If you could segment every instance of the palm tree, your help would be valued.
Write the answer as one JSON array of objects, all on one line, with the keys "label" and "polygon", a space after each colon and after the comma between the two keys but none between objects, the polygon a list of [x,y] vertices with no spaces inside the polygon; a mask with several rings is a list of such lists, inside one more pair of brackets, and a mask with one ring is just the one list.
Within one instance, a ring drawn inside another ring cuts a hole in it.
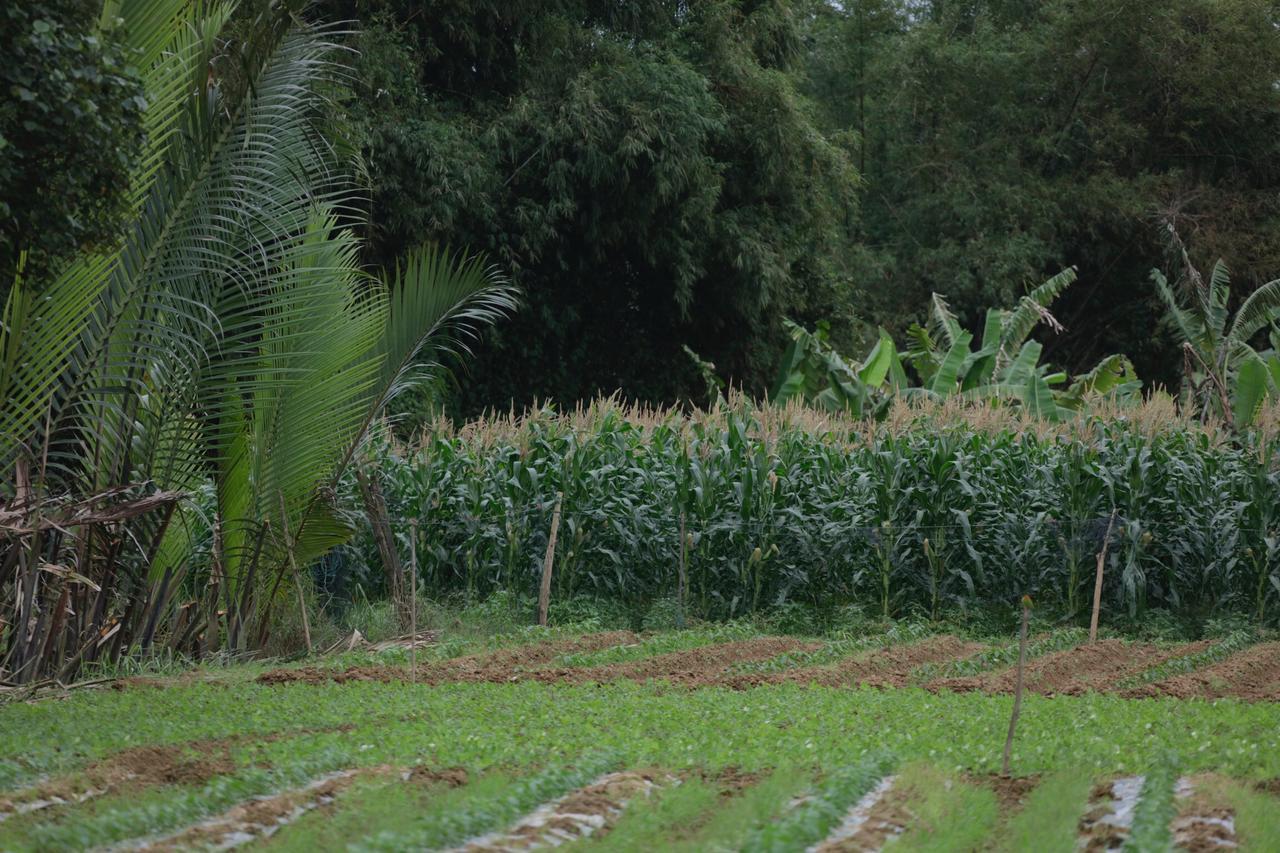
[{"label": "palm tree", "polygon": [[[231,42],[222,36],[237,4],[162,0],[106,0],[103,25],[124,24],[149,96],[148,145],[130,188],[136,220],[119,249],[77,260],[41,293],[14,282],[0,329],[0,464],[7,475],[0,513],[0,583],[7,606],[0,669],[19,681],[47,673],[68,677],[84,661],[150,646],[168,619],[170,642],[249,646],[264,639],[265,614],[290,566],[303,565],[351,533],[333,508],[331,484],[350,461],[386,402],[422,377],[427,354],[514,309],[515,293],[510,283],[477,259],[423,247],[391,276],[371,276],[359,266],[357,168],[325,122],[346,73],[337,32],[273,11],[254,22],[249,38]],[[234,77],[220,75],[215,57],[234,43],[240,54]]]}]

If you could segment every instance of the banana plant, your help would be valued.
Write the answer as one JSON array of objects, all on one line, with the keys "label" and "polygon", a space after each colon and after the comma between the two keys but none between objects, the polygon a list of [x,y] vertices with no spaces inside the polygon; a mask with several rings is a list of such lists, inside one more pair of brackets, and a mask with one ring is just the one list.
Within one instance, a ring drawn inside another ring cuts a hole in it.
[{"label": "banana plant", "polygon": [[[1232,317],[1229,311],[1231,284],[1229,269],[1221,258],[1215,263],[1207,281],[1192,265],[1183,248],[1184,267],[1181,296],[1161,271],[1153,269],[1151,276],[1169,318],[1181,341],[1184,355],[1183,395],[1194,403],[1203,416],[1216,413],[1237,430],[1251,426],[1265,400],[1280,400],[1280,280],[1269,281],[1250,294]],[[1268,349],[1257,349],[1252,342],[1269,326]]]},{"label": "banana plant", "polygon": [[1014,400],[1038,417],[1057,421],[1083,408],[1087,399],[1100,396],[1130,397],[1142,388],[1127,357],[1110,354],[1087,373],[1069,383],[1066,372],[1054,371],[1040,361],[1043,349],[1039,342],[1029,339],[1031,332],[1042,323],[1059,332],[1063,328],[1049,310],[1053,302],[1077,279],[1074,267],[1063,270],[1025,295],[1014,309],[988,309],[979,348],[972,349],[973,335],[962,328],[941,294],[933,294],[929,327],[914,325],[909,331],[913,344],[905,356],[922,380],[922,386],[911,393],[942,400],[957,395],[970,400]]},{"label": "banana plant", "polygon": [[[1121,355],[1107,356],[1088,372],[1068,384],[1068,375],[1041,363],[1042,345],[1028,337],[1041,322],[1058,331],[1062,328],[1048,308],[1076,278],[1075,268],[1067,268],[1022,297],[1015,309],[988,309],[980,345],[974,350],[974,334],[964,329],[941,294],[933,294],[928,327],[913,325],[909,331],[913,345],[901,354],[886,331],[880,329],[880,340],[861,364],[848,364],[827,342],[825,327],[812,334],[788,321],[784,321],[792,340],[772,399],[780,403],[796,395],[827,409],[874,417],[884,412],[893,396],[942,400],[958,396],[970,401],[1014,401],[1039,417],[1057,421],[1083,408],[1087,400],[1100,396],[1131,397],[1142,387],[1128,359]],[[913,369],[921,384],[911,386],[904,368],[904,359]]]},{"label": "banana plant", "polygon": [[879,329],[879,338],[862,363],[849,364],[829,343],[827,327],[823,323],[812,333],[790,320],[784,319],[783,323],[792,341],[785,355],[779,377],[770,398],[779,405],[797,397],[832,412],[849,412],[858,417],[877,417],[885,411],[895,391],[906,388],[908,383],[899,353],[890,335],[883,328]]}]

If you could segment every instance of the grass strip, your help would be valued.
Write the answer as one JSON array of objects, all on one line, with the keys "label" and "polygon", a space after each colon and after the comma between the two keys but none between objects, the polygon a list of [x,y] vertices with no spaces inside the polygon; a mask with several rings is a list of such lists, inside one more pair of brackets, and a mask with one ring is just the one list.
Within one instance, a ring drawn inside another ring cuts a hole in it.
[{"label": "grass strip", "polygon": [[896,624],[882,634],[836,637],[818,649],[810,651],[797,650],[763,660],[741,662],[730,668],[728,673],[771,673],[832,663],[865,651],[890,647],[894,645],[916,642],[937,633],[936,629],[926,623],[912,622]]},{"label": "grass strip", "polygon": [[586,785],[618,765],[614,758],[603,753],[583,757],[572,766],[548,768],[528,777],[488,787],[466,786],[457,790],[458,797],[441,799],[440,806],[415,816],[411,825],[402,829],[384,829],[366,840],[352,844],[349,849],[360,851],[397,851],[409,849],[430,849],[461,844],[467,840],[502,828],[540,805]]},{"label": "grass strip", "polygon": [[1001,832],[1000,849],[1006,853],[1034,850],[1040,853],[1075,853],[1077,829],[1081,816],[1087,807],[1092,786],[1091,774],[1086,771],[1063,770],[1049,775],[1038,784],[1021,809],[1010,819]]},{"label": "grass strip", "polygon": [[80,849],[105,846],[126,840],[157,836],[186,826],[255,797],[270,795],[301,786],[324,774],[347,766],[347,756],[340,750],[305,758],[293,764],[270,769],[248,768],[234,774],[216,777],[200,788],[173,787],[158,789],[155,798],[130,798],[119,801],[125,807],[69,813],[56,823],[47,823],[32,828],[28,839],[34,849]]},{"label": "grass strip", "polygon": [[1186,674],[1213,664],[1247,648],[1256,642],[1254,635],[1247,631],[1237,631],[1230,634],[1217,643],[1199,652],[1173,658],[1117,683],[1116,689],[1122,690],[1160,681],[1179,675]]},{"label": "grass strip", "polygon": [[1237,781],[1220,778],[1214,778],[1197,784],[1206,786],[1213,796],[1229,805],[1233,811],[1236,840],[1241,850],[1280,851],[1280,820],[1276,819],[1280,811],[1280,798]]},{"label": "grass strip", "polygon": [[[947,662],[924,664],[911,672],[910,681],[915,684],[921,684],[937,679],[970,676],[1017,664],[1020,645],[1015,641],[966,658]],[[1085,631],[1079,628],[1057,629],[1028,642],[1027,656],[1029,660],[1079,645],[1087,636]]]},{"label": "grass strip", "polygon": [[643,659],[659,655],[721,643],[741,641],[762,635],[754,626],[744,623],[727,623],[698,629],[664,633],[643,638],[639,643],[617,646],[592,652],[569,653],[558,656],[555,661],[559,666],[584,667],[620,663]]},{"label": "grass strip", "polygon": [[968,784],[931,766],[915,765],[905,769],[895,782],[895,788],[909,792],[910,811],[914,819],[901,835],[889,839],[885,845],[885,851],[929,851],[933,853],[963,853],[986,848],[999,816],[998,800],[991,790]]},{"label": "grass strip", "polygon": [[1175,763],[1170,759],[1156,763],[1146,774],[1135,810],[1132,827],[1123,847],[1125,851],[1147,852],[1172,850],[1172,836],[1171,823],[1175,815],[1174,792],[1178,773]]},{"label": "grass strip", "polygon": [[761,826],[748,837],[743,849],[747,853],[770,853],[803,849],[825,838],[841,821],[850,808],[879,782],[893,765],[893,761],[882,755],[874,755],[853,766],[838,769],[829,776],[826,781],[805,800],[776,821]]},{"label": "grass strip", "polygon": [[709,851],[717,853],[740,850],[751,832],[785,811],[793,798],[811,782],[811,775],[796,767],[783,767],[775,770],[763,780],[748,788],[728,801],[717,804],[714,814],[696,834],[682,839],[673,838],[661,848],[682,853]]}]

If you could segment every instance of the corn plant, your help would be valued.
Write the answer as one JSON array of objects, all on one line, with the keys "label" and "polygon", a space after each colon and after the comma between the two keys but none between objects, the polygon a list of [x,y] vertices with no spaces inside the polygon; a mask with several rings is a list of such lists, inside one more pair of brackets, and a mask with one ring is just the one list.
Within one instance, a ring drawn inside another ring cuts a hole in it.
[{"label": "corn plant", "polygon": [[[1086,619],[1097,557],[1111,528],[1103,590],[1104,614],[1130,619],[1154,607],[1198,619],[1243,612],[1274,621],[1280,578],[1277,439],[1268,432],[1236,436],[1155,410],[1125,409],[1123,417],[1088,417],[1052,426],[1012,419],[1006,410],[919,408],[891,415],[881,424],[841,419],[801,408],[762,408],[738,400],[711,413],[633,410],[608,401],[576,413],[534,412],[523,418],[481,421],[457,430],[444,423],[412,446],[383,443],[376,450],[393,529],[403,543],[410,534],[409,518],[417,518],[419,566],[425,588],[436,594],[488,595],[498,590],[531,597],[537,589],[555,495],[562,494],[562,523],[553,572],[555,597],[600,596],[638,610],[677,594],[679,554],[685,553],[689,615],[715,619],[731,618],[797,602],[825,608],[849,604],[885,617],[936,616],[960,608],[1012,608],[1023,594],[1033,594],[1044,610],[1071,622]],[[348,565],[377,564],[377,552],[367,531],[348,549]],[[356,502],[354,484],[347,484],[345,499]]]}]

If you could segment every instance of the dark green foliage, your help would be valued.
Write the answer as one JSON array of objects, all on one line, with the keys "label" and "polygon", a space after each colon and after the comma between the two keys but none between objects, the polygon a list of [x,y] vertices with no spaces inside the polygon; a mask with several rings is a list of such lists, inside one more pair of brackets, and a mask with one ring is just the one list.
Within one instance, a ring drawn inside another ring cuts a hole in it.
[{"label": "dark green foliage", "polygon": [[686,344],[740,384],[762,392],[785,342],[779,318],[849,317],[847,225],[854,211],[855,176],[844,149],[819,133],[795,87],[801,47],[796,23],[784,2],[603,3],[586,0],[469,3],[381,1],[349,8],[335,1],[333,15],[361,17],[359,93],[351,110],[364,130],[373,194],[375,257],[383,260],[426,238],[484,249],[508,270],[527,295],[528,309],[488,339],[456,406],[467,411],[551,397],[570,401],[621,388],[632,398],[665,401],[703,397],[706,382],[680,348]]},{"label": "dark green foliage", "polygon": [[[1113,621],[1163,608],[1193,622],[1236,611],[1273,620],[1280,578],[1273,521],[1249,508],[1273,505],[1280,479],[1275,437],[1227,441],[1190,426],[1146,430],[1141,423],[1170,419],[1169,412],[1134,410],[1123,420],[1088,419],[1035,432],[986,412],[987,426],[939,414],[904,423],[896,416],[880,428],[743,407],[685,419],[674,415],[633,420],[614,406],[578,418],[532,417],[514,429],[499,423],[473,425],[461,434],[437,433],[412,455],[386,447],[378,455],[393,524],[403,543],[410,517],[420,519],[417,554],[427,591],[482,596],[500,588],[530,597],[537,588],[555,494],[564,493],[554,578],[554,598],[596,594],[642,611],[651,601],[676,595],[681,513],[685,518],[690,612],[701,617],[731,617],[796,601],[827,608],[849,603],[892,618],[913,612],[931,616],[972,608],[1013,609],[1022,594],[1032,594],[1039,612],[1070,620],[1087,619],[1094,561],[1115,511],[1104,591],[1104,617]],[[377,564],[372,542],[362,538],[353,561]]]},{"label": "dark green foliage", "polygon": [[821,106],[827,128],[859,133],[855,159],[865,183],[858,237],[875,259],[859,270],[860,312],[896,333],[925,311],[930,290],[946,293],[967,327],[977,326],[985,306],[1012,302],[1020,287],[1072,263],[1080,268],[1080,282],[1056,310],[1068,333],[1044,338],[1048,359],[1078,373],[1109,351],[1128,354],[1145,380],[1174,387],[1182,364],[1176,341],[1151,333],[1160,313],[1146,275],[1165,261],[1166,246],[1156,218],[1174,219],[1196,249],[1198,265],[1222,255],[1234,259],[1242,296],[1280,269],[1280,132],[1280,34],[1271,0],[1172,0],[1156,4],[1106,0],[1051,0],[1047,2],[854,0],[838,5],[814,1],[808,22],[809,92]]},{"label": "dark green foliage", "polygon": [[0,292],[7,292],[20,252],[28,252],[26,278],[39,285],[73,254],[101,249],[122,235],[131,171],[142,144],[143,89],[110,21],[99,28],[100,1],[91,0],[23,0],[4,3],[0,11],[0,200]]}]

